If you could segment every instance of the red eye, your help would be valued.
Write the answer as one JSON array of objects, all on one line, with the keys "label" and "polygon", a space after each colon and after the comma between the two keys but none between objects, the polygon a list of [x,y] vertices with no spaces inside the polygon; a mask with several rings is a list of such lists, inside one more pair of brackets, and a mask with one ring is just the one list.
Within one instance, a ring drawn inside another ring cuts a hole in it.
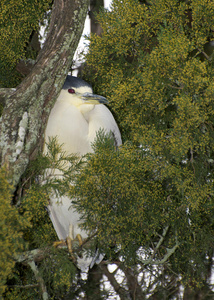
[{"label": "red eye", "polygon": [[75,90],[73,89],[68,89],[68,92],[72,94],[76,93],[75,92]]}]

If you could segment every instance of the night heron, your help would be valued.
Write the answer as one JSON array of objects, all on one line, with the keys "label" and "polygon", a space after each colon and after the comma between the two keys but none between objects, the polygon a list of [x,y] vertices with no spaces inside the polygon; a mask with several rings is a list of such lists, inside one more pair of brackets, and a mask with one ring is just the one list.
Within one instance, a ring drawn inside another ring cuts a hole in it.
[{"label": "night heron", "polygon": [[[63,149],[68,155],[73,154],[80,156],[93,151],[92,146],[98,131],[102,130],[107,133],[111,133],[117,146],[122,144],[120,132],[113,116],[109,110],[104,104],[108,103],[107,99],[101,96],[93,94],[92,87],[86,82],[79,78],[68,75],[59,96],[50,114],[45,133],[45,142],[47,143],[51,137],[57,137],[57,141],[59,144],[63,144]],[[50,203],[49,207],[50,217],[59,239],[64,240],[68,237],[74,239],[80,235],[84,239],[88,237],[87,232],[79,228],[80,220],[80,215],[72,206],[72,200],[65,196],[59,198],[54,194],[50,196]],[[88,258],[84,256],[82,258],[78,258],[77,263],[79,268],[83,270],[90,266],[94,260],[94,257]],[[47,152],[46,146],[44,152]]]}]

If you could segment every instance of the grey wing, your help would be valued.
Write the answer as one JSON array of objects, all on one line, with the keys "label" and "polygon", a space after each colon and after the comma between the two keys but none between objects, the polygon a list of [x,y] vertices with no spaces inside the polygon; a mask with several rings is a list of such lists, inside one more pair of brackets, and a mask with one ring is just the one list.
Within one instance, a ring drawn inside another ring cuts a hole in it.
[{"label": "grey wing", "polygon": [[[116,146],[119,147],[122,143],[122,141],[120,131],[116,122],[112,114],[108,108],[104,105],[96,105],[94,110],[93,113],[93,118],[89,124],[89,131],[91,126],[92,127],[94,133],[98,132],[99,129],[102,128],[107,132],[113,133],[111,134],[113,135],[115,142]],[[95,136],[91,137],[94,138],[95,138]],[[95,119],[96,121],[92,120]]]}]

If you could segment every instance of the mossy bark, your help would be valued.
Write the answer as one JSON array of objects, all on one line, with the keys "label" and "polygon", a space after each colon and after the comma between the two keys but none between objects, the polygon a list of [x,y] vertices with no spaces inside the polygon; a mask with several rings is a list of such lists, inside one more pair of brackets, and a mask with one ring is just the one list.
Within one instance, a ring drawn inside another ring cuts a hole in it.
[{"label": "mossy bark", "polygon": [[[38,56],[35,64],[31,72],[16,89],[6,101],[0,124],[0,148],[1,164],[6,166],[9,172],[12,183],[14,187],[17,185],[29,162],[38,152],[42,148],[43,142],[43,134],[50,111],[59,93],[72,62],[73,56],[82,33],[88,6],[88,2],[83,0],[77,0],[73,1],[67,0],[55,0],[53,7],[49,31],[46,41]],[[25,134],[22,137],[22,148],[17,150],[20,140],[19,132],[24,130]],[[27,123],[24,129],[22,123],[23,116],[27,116]]]}]

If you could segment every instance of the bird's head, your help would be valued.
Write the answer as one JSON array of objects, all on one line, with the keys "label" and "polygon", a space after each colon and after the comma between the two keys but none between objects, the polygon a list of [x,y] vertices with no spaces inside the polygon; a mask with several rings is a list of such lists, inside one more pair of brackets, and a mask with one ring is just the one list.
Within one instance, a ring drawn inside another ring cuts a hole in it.
[{"label": "bird's head", "polygon": [[61,96],[62,94],[62,99],[71,102],[72,105],[74,105],[79,108],[81,106],[87,104],[89,104],[93,106],[99,104],[104,104],[108,103],[108,101],[105,97],[98,95],[94,94],[92,88],[88,83],[81,79],[77,77],[71,76],[68,75],[62,89]]}]

